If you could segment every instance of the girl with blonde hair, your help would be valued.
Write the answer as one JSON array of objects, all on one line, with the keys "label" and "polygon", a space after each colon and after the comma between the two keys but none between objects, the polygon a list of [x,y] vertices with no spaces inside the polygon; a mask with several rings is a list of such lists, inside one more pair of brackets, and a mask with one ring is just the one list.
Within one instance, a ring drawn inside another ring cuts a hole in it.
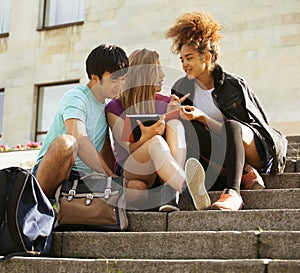
[{"label": "girl with blonde hair", "polygon": [[[107,119],[113,135],[116,160],[116,173],[128,179],[127,190],[127,201],[132,207],[145,208],[156,207],[151,202],[152,196],[148,196],[149,190],[153,185],[157,177],[164,184],[160,211],[178,210],[178,205],[175,200],[175,190],[187,197],[197,209],[205,209],[211,204],[204,186],[204,171],[198,160],[192,158],[185,164],[186,148],[184,130],[181,122],[177,119],[165,120],[165,113],[179,108],[181,102],[186,98],[180,99],[176,96],[165,96],[158,93],[162,87],[164,75],[160,65],[158,52],[145,49],[141,49],[133,52],[129,57],[130,66],[127,75],[124,91],[116,98],[110,101],[106,107]],[[129,114],[161,114],[160,119],[151,126],[145,126],[142,122],[138,121],[142,136],[134,143],[122,140],[122,134],[125,116]]]}]

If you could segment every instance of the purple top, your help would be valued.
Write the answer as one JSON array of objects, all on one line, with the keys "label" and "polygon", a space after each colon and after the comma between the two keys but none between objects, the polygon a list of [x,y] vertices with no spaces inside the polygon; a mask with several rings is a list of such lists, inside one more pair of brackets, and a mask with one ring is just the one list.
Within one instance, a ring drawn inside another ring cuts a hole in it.
[{"label": "purple top", "polygon": [[[113,98],[107,105],[105,109],[105,111],[114,114],[123,119],[125,119],[125,115],[123,107],[120,100],[117,98]],[[155,105],[156,113],[158,114],[162,114],[166,113],[167,106],[170,101],[170,96],[160,95],[162,94],[156,94],[155,99]],[[123,148],[115,138],[113,135],[115,152],[115,156],[118,163],[122,163],[127,159],[129,155],[128,151]]]}]

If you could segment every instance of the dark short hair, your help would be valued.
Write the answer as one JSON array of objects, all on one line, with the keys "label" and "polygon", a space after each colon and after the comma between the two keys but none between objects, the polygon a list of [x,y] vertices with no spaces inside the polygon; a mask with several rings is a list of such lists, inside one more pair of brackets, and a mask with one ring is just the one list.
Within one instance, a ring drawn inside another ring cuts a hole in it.
[{"label": "dark short hair", "polygon": [[86,71],[89,79],[91,79],[91,75],[93,74],[98,76],[101,81],[103,75],[106,71],[113,74],[113,78],[117,78],[127,73],[127,69],[129,65],[128,57],[123,49],[117,46],[108,44],[102,44],[92,50],[88,56],[86,60]]}]

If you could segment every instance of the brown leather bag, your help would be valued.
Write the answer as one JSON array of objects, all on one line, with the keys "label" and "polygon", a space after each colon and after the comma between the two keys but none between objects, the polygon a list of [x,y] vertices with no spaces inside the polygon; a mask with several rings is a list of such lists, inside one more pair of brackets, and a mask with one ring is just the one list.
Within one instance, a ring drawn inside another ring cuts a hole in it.
[{"label": "brown leather bag", "polygon": [[109,177],[105,175],[97,173],[93,173],[87,176],[71,181],[64,181],[57,191],[56,196],[57,218],[55,226],[55,230],[88,230],[111,231],[117,231],[126,230],[128,226],[128,220],[126,211],[125,188],[126,179],[119,177]]}]

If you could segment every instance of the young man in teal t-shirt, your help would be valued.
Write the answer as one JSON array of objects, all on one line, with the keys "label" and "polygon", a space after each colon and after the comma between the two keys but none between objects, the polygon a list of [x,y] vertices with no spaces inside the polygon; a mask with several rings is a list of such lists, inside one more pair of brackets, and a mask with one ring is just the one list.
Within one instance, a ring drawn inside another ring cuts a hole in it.
[{"label": "young man in teal t-shirt", "polygon": [[108,135],[108,128],[105,113],[105,99],[110,99],[116,97],[121,90],[122,84],[126,74],[128,65],[128,59],[125,52],[119,47],[112,45],[102,44],[91,51],[86,61],[86,70],[89,80],[87,84],[83,86],[78,86],[68,91],[62,99],[38,156],[33,172],[36,176],[38,182],[46,195],[51,198],[62,181],[69,178],[72,172],[83,176],[94,171],[106,174],[110,176],[114,176],[112,169],[112,156],[110,143]]}]

